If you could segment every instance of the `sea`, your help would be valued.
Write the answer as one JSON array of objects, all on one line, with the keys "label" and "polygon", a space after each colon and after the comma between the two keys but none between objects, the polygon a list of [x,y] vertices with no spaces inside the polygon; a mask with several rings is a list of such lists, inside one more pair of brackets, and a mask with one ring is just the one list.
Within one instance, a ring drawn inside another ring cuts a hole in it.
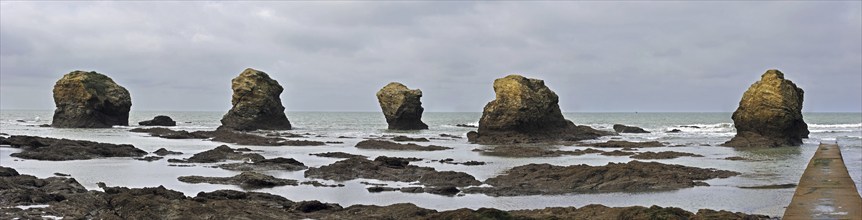
[{"label": "sea", "polygon": [[[598,129],[611,130],[614,123],[641,127],[652,132],[647,134],[626,134],[604,137],[588,142],[601,142],[613,139],[633,141],[658,141],[667,143],[668,147],[639,149],[639,151],[678,151],[699,154],[705,157],[686,157],[664,160],[647,160],[670,164],[737,171],[742,175],[723,179],[706,180],[709,185],[669,191],[622,193],[580,193],[560,195],[493,197],[480,194],[449,196],[392,192],[369,193],[362,182],[380,183],[395,187],[416,184],[363,179],[341,182],[317,180],[329,184],[341,183],[345,187],[286,186],[253,190],[280,195],[293,201],[314,200],[348,206],[357,204],[384,205],[399,203],[412,203],[421,207],[440,210],[487,207],[508,210],[532,209],[600,204],[613,207],[630,206],[650,206],[677,207],[694,212],[703,208],[777,216],[781,216],[793,196],[795,188],[771,189],[746,189],[742,187],[797,183],[819,143],[836,143],[840,145],[844,160],[857,187],[862,194],[862,113],[803,113],[811,133],[802,146],[761,149],[738,149],[718,146],[736,135],[729,113],[584,113],[564,113],[566,118],[579,125],[588,125]],[[624,156],[604,156],[596,154],[573,156],[521,158],[484,156],[472,150],[487,147],[468,143],[465,134],[475,128],[455,126],[459,124],[478,125],[481,112],[456,113],[426,112],[422,118],[429,126],[429,130],[413,131],[389,131],[381,112],[286,112],[294,128],[288,132],[306,135],[308,140],[345,142],[323,146],[244,146],[225,144],[233,147],[249,147],[268,158],[279,157],[293,158],[312,168],[333,163],[341,159],[312,156],[308,154],[326,152],[344,152],[374,157],[379,156],[416,157],[425,159],[411,164],[434,168],[441,171],[461,171],[472,175],[481,181],[501,174],[514,167],[534,163],[544,163],[563,166],[582,164],[598,166],[614,163],[623,163],[634,160]],[[100,190],[96,183],[103,182],[109,186],[142,187],[162,186],[194,196],[198,193],[224,189],[244,190],[232,185],[193,184],[179,182],[176,177],[190,175],[229,177],[239,173],[215,168],[208,164],[199,164],[193,167],[168,166],[167,158],[181,159],[223,144],[206,140],[173,140],[151,137],[146,134],[129,132],[140,121],[151,119],[157,115],[168,115],[179,123],[171,129],[188,130],[215,130],[224,112],[131,111],[130,126],[117,126],[107,129],[63,129],[37,126],[51,123],[52,111],[38,111],[2,110],[0,114],[0,133],[11,135],[28,135],[133,145],[148,152],[161,148],[184,153],[153,162],[140,161],[129,158],[111,158],[69,161],[38,161],[9,157],[19,149],[0,146],[0,165],[17,169],[21,173],[47,178],[57,173],[69,174],[89,190]],[[367,138],[378,138],[386,135],[400,135],[430,138],[431,142],[416,143],[422,145],[439,145],[455,148],[451,150],[425,152],[357,149],[354,144]],[[303,172],[270,171],[264,173],[278,177],[306,181]],[[487,165],[471,166],[446,164],[431,161],[450,158],[456,162],[483,161]],[[564,150],[587,149],[576,146],[552,146]],[[734,155],[750,159],[737,161],[723,159]],[[440,138],[440,134],[459,135],[460,139]],[[666,133],[673,129],[680,129],[680,133]]]}]

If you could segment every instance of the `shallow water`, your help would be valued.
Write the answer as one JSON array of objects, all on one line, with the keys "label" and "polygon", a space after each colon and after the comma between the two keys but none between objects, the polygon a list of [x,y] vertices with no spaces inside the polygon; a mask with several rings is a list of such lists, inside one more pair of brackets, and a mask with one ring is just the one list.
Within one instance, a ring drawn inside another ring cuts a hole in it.
[{"label": "shallow water", "polygon": [[[781,216],[796,189],[743,189],[737,187],[797,183],[819,142],[836,142],[841,146],[845,161],[858,189],[862,188],[862,113],[806,113],[804,117],[812,133],[803,146],[770,149],[740,150],[715,146],[730,139],[735,133],[729,113],[567,113],[566,117],[574,122],[608,130],[616,123],[637,126],[653,132],[649,134],[626,134],[616,137],[604,137],[597,141],[605,141],[614,138],[633,141],[657,140],[680,146],[642,149],[638,151],[661,151],[670,150],[702,154],[703,158],[684,157],[670,160],[654,160],[664,163],[738,171],[743,175],[706,181],[712,186],[658,192],[626,193],[573,194],[550,196],[494,197],[472,194],[454,197],[396,192],[368,193],[361,181],[380,182],[375,180],[358,180],[343,182],[346,186],[338,188],[303,186],[287,186],[256,190],[280,195],[292,200],[317,200],[349,206],[355,204],[373,204],[382,205],[409,202],[422,207],[443,210],[488,207],[510,210],[563,206],[580,206],[597,203],[611,206],[654,205],[679,207],[690,211],[705,208]],[[466,143],[466,139],[432,139],[430,144],[452,147],[452,150],[425,152],[365,150],[352,147],[366,137],[397,134],[415,137],[439,138],[439,133],[462,135],[473,129],[453,126],[457,124],[476,124],[482,113],[425,113],[423,119],[431,128],[423,131],[395,132],[387,130],[381,113],[289,112],[288,116],[294,127],[291,133],[309,133],[310,140],[345,142],[326,146],[282,147],[247,146],[267,157],[285,157],[294,158],[312,167],[330,164],[340,159],[309,156],[310,153],[338,151],[375,157],[380,155],[424,158],[425,161],[411,163],[436,169],[466,172],[483,181],[513,167],[532,163],[604,165],[610,162],[627,162],[633,159],[593,154],[544,158],[511,158],[483,156],[472,150],[483,146]],[[26,160],[10,157],[17,149],[0,146],[0,165],[16,168],[19,172],[45,178],[56,172],[70,174],[88,189],[97,189],[96,183],[103,182],[111,186],[150,187],[161,185],[193,196],[199,192],[220,189],[240,189],[236,186],[180,183],[176,178],[183,175],[230,176],[239,173],[208,167],[202,164],[192,167],[172,167],[164,160],[148,162],[125,158],[116,158],[76,161],[46,161]],[[185,153],[166,158],[186,158],[197,152],[211,149],[223,143],[198,140],[172,140],[150,137],[145,134],[128,132],[132,126],[107,129],[60,129],[35,127],[39,124],[49,124],[52,113],[48,111],[1,111],[0,116],[0,133],[89,140],[101,142],[132,144],[150,153],[161,147]],[[222,112],[131,112],[130,122],[146,120],[160,114],[168,115],[178,122],[177,130],[212,130],[219,125]],[[428,161],[451,158],[458,162],[473,160],[488,162],[481,166],[451,165]],[[278,177],[304,180],[303,171],[290,172],[274,171],[265,173]],[[730,161],[722,158],[739,155],[754,161]],[[412,183],[381,182],[396,186],[405,186]],[[578,146],[555,146],[564,149],[586,149]],[[681,129],[683,133],[664,133],[672,129]],[[345,140],[337,136],[356,137]],[[335,181],[318,180],[326,184]]]}]

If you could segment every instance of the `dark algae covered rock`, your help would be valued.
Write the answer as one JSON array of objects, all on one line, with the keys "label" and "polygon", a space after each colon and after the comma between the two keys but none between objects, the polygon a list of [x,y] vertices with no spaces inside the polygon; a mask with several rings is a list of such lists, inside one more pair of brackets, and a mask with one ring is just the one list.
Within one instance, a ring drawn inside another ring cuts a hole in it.
[{"label": "dark algae covered rock", "polygon": [[802,144],[802,138],[807,138],[809,133],[801,112],[802,108],[804,91],[796,86],[793,82],[784,78],[784,74],[778,70],[772,69],[763,74],[760,80],[751,85],[748,90],[744,93],[737,109],[732,116],[737,133],[735,137],[722,145],[724,146],[745,148],[750,147],[764,147],[797,146]]},{"label": "dark algae covered rock", "polygon": [[231,102],[233,106],[221,120],[222,125],[218,129],[226,129],[244,131],[259,130],[287,130],[291,129],[291,125],[284,112],[285,109],[282,104],[280,96],[283,91],[283,87],[275,80],[271,78],[264,72],[249,68],[232,80],[232,87],[233,93]]},{"label": "dark algae covered rock", "polygon": [[244,153],[236,149],[232,149],[226,145],[220,145],[213,149],[205,151],[195,154],[186,160],[182,160],[170,161],[173,162],[204,163],[213,163],[220,162],[228,160],[245,160],[254,162],[264,160],[266,159],[262,155],[254,153]]},{"label": "dark algae covered rock", "polygon": [[381,156],[371,160],[360,158],[350,158],[317,168],[310,168],[304,172],[307,178],[318,178],[339,181],[343,181],[361,178],[391,181],[409,182],[418,181],[422,184],[428,186],[455,186],[459,187],[482,184],[472,176],[463,172],[445,171],[438,171],[433,168],[410,165],[410,161],[405,158],[389,157]]},{"label": "dark algae covered rock", "polygon": [[619,133],[651,133],[639,127],[630,126],[619,124],[614,124],[613,127],[614,130]]},{"label": "dark algae covered rock", "polygon": [[308,168],[304,164],[292,158],[277,157],[277,158],[259,160],[251,162],[231,163],[218,165],[217,167],[228,170],[243,171],[263,171],[276,170],[293,171],[302,170]]},{"label": "dark algae covered rock", "polygon": [[400,150],[423,151],[431,151],[446,150],[453,149],[449,147],[437,146],[435,145],[423,146],[411,143],[403,144],[396,143],[387,141],[377,140],[365,140],[357,143],[355,146],[356,148],[365,149],[372,149],[395,150]]},{"label": "dark algae covered rock", "polygon": [[22,149],[22,152],[12,153],[11,156],[21,158],[28,159],[58,161],[73,160],[83,160],[107,157],[138,157],[146,155],[148,153],[129,144],[115,144],[78,140],[61,139],[41,137],[12,135],[8,138],[4,138],[0,139],[0,144]]},{"label": "dark algae covered rock", "polygon": [[558,103],[559,99],[557,95],[546,86],[542,80],[526,78],[519,75],[510,75],[494,81],[493,87],[497,97],[485,106],[479,124],[478,131],[469,132],[467,136],[470,142],[484,144],[538,143],[542,142],[571,141],[590,139],[606,135],[611,135],[613,132],[595,130],[587,126],[578,126],[563,117]]},{"label": "dark algae covered rock", "polygon": [[376,94],[380,105],[388,125],[388,129],[399,130],[415,130],[428,129],[428,125],[421,121],[422,114],[424,109],[421,105],[422,90],[417,89],[411,90],[401,83],[393,82],[380,89]]},{"label": "dark algae covered rock", "polygon": [[[410,203],[401,203],[384,206],[370,205],[355,205],[347,207],[313,200],[295,202],[281,196],[267,193],[230,190],[219,190],[208,192],[199,192],[194,198],[162,186],[142,188],[111,187],[100,185],[103,191],[92,190],[88,191],[74,179],[61,177],[37,178],[33,176],[18,173],[12,168],[0,167],[0,201],[0,219],[40,219],[44,216],[59,216],[70,219],[324,219],[408,219],[412,220],[437,219],[654,219],[770,219],[766,216],[701,209],[694,213],[677,208],[653,206],[610,207],[592,204],[581,207],[552,207],[540,209],[505,211],[491,208],[467,209],[440,211],[422,208]],[[243,173],[237,176],[220,179],[206,178],[189,178],[190,181],[215,182],[248,186],[252,188],[269,187],[276,185],[294,185],[293,181],[252,173]],[[402,192],[424,192],[449,195],[459,192],[457,188],[449,186],[424,188],[412,187],[401,188]],[[47,204],[51,207],[14,208],[14,206]]]},{"label": "dark algae covered rock", "polygon": [[53,89],[53,96],[56,107],[51,127],[64,128],[109,128],[115,125],[127,126],[130,108],[132,104],[129,92],[123,87],[114,82],[111,78],[96,72],[74,71],[65,75],[57,81]]},{"label": "dark algae covered rock", "polygon": [[213,184],[236,185],[245,188],[262,188],[279,186],[290,185],[298,185],[298,181],[294,180],[278,178],[272,176],[254,172],[242,172],[242,173],[232,177],[214,177],[192,176],[182,176],[178,177],[178,181],[189,183],[208,183]]},{"label": "dark algae covered rock", "polygon": [[162,115],[158,115],[160,116],[155,116],[152,120],[148,120],[139,122],[138,124],[142,126],[176,126],[176,122],[171,118],[168,116]]},{"label": "dark algae covered rock", "polygon": [[303,140],[293,140],[276,137],[263,136],[249,132],[236,131],[225,129],[218,129],[214,131],[198,131],[190,132],[183,130],[173,130],[166,128],[157,127],[153,128],[137,128],[129,130],[130,132],[147,133],[155,137],[170,139],[205,139],[210,138],[211,141],[244,145],[269,146],[319,146],[327,144],[319,141]]},{"label": "dark algae covered rock", "polygon": [[[86,188],[79,184],[74,178],[56,177],[52,177],[41,179],[30,175],[20,174],[14,169],[0,166],[0,207],[12,206],[41,204],[66,200],[67,197],[77,193],[87,192]],[[0,214],[1,219],[3,214]]]},{"label": "dark algae covered rock", "polygon": [[547,164],[531,164],[515,167],[509,170],[505,174],[490,178],[484,182],[494,187],[475,187],[466,189],[467,192],[483,193],[493,196],[548,195],[572,193],[623,192],[633,192],[669,190],[699,186],[708,186],[708,184],[701,181],[716,178],[725,178],[737,175],[740,173],[730,171],[692,167],[651,162],[632,161],[627,163],[612,163],[602,166],[574,165],[570,166],[558,166]]}]

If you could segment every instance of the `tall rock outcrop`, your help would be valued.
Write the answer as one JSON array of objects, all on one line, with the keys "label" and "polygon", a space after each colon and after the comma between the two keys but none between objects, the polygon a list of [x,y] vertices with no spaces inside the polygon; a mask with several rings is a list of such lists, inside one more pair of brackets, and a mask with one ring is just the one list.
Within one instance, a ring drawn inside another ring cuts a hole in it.
[{"label": "tall rock outcrop", "polygon": [[95,72],[74,71],[65,75],[57,81],[53,89],[53,96],[56,107],[53,117],[52,127],[65,128],[109,128],[115,125],[127,126],[130,108],[132,104],[129,92],[123,87],[114,82],[110,77]]},{"label": "tall rock outcrop", "polygon": [[388,129],[401,130],[415,130],[428,129],[427,125],[421,121],[422,114],[424,109],[421,105],[422,92],[418,89],[411,90],[403,84],[395,82],[391,82],[376,93],[380,105],[388,125]]},{"label": "tall rock outcrop", "polygon": [[744,94],[737,109],[732,116],[737,133],[735,137],[722,145],[732,147],[762,147],[797,146],[802,144],[802,138],[807,138],[809,133],[801,112],[802,108],[804,91],[796,86],[792,81],[785,79],[782,72],[772,69],[763,74],[760,80],[754,83]]},{"label": "tall rock outcrop", "polygon": [[526,78],[519,75],[510,75],[494,81],[493,87],[497,98],[486,105],[479,123],[478,132],[468,132],[468,139],[473,143],[488,144],[531,143],[561,141],[573,141],[596,138],[600,136],[614,134],[613,132],[599,131],[586,126],[577,126],[563,117],[558,103],[559,97],[546,86],[542,80]]},{"label": "tall rock outcrop", "polygon": [[286,130],[291,129],[291,125],[284,112],[285,108],[283,106],[280,98],[283,88],[277,81],[272,79],[264,72],[248,68],[237,77],[232,80],[232,87],[233,93],[231,102],[233,106],[221,120],[222,125],[218,129],[225,129],[242,131],[263,130]]}]

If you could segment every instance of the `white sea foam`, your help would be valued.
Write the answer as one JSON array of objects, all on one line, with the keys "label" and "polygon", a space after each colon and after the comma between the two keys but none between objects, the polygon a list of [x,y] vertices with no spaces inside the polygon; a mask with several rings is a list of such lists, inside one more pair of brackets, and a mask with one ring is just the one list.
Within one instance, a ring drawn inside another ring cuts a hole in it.
[{"label": "white sea foam", "polygon": [[670,130],[677,129],[683,132],[694,133],[734,133],[735,129],[732,123],[717,123],[713,124],[697,124],[681,125],[668,128],[666,130]]},{"label": "white sea foam", "polygon": [[825,133],[848,132],[862,132],[862,123],[857,123],[853,124],[808,124],[809,131],[812,133]]},{"label": "white sea foam", "polygon": [[50,206],[48,205],[22,205],[20,206],[16,206],[16,208],[19,208],[25,210],[33,208],[46,208]]},{"label": "white sea foam", "polygon": [[808,127],[811,128],[857,128],[862,129],[862,123],[856,123],[854,124],[808,124]]}]

